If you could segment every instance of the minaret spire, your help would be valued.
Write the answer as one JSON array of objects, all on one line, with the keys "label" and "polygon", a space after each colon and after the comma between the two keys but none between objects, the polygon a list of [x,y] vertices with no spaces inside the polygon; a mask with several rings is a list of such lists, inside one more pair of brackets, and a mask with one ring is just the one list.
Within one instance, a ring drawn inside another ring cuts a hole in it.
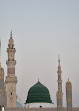
[{"label": "minaret spire", "polygon": [[58,87],[62,93],[62,86],[61,73],[62,73],[60,63],[60,56],[58,56],[58,69],[57,74],[58,72],[58,78],[57,83],[58,81]]},{"label": "minaret spire", "polygon": [[11,29],[10,38],[12,38],[12,31]]},{"label": "minaret spire", "polygon": [[68,80],[69,82],[69,78],[68,76]]},{"label": "minaret spire", "polygon": [[38,78],[38,83],[39,81],[39,76]]},{"label": "minaret spire", "polygon": [[63,106],[62,95],[63,97],[62,89],[62,85],[61,72],[62,74],[60,63],[60,56],[58,56],[58,72],[57,70],[58,76],[58,81],[57,79],[58,85],[58,89],[56,97],[57,95],[57,111],[62,111]]},{"label": "minaret spire", "polygon": [[58,55],[58,66],[60,66],[60,55]]}]

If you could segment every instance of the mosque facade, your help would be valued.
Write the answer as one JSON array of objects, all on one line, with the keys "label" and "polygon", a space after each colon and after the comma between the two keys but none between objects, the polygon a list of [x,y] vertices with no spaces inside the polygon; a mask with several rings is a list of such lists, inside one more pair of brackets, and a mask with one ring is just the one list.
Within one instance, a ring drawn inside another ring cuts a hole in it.
[{"label": "mosque facade", "polygon": [[4,83],[4,70],[1,66],[1,62],[0,65],[0,111],[5,111],[3,110],[8,111],[79,111],[79,108],[73,108],[72,105],[72,84],[69,80],[68,78],[68,81],[66,83],[66,100],[67,106],[65,109],[63,106],[63,99],[62,82],[62,75],[61,75],[62,73],[60,63],[60,57],[58,60],[58,72],[57,70],[58,75],[58,79],[57,81],[58,85],[58,89],[56,93],[57,104],[57,108],[55,108],[53,107],[53,103],[51,99],[50,93],[47,87],[45,86],[38,80],[38,82],[30,88],[29,89],[26,101],[25,102],[25,107],[22,107],[17,101],[16,88],[17,82],[17,78],[15,74],[15,67],[16,63],[15,56],[16,49],[14,47],[14,41],[12,37],[12,32],[11,32],[9,41],[7,50],[8,58],[6,62],[7,68],[7,75]]}]

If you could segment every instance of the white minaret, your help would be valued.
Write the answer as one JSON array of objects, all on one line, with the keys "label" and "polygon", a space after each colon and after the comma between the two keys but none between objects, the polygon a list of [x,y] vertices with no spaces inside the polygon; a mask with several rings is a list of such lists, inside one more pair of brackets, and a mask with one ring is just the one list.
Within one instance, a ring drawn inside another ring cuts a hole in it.
[{"label": "white minaret", "polygon": [[7,67],[7,71],[6,82],[5,80],[6,84],[7,98],[7,108],[15,108],[16,106],[16,89],[17,77],[15,75],[15,64],[16,66],[15,53],[16,51],[14,47],[14,40],[12,38],[12,30],[11,32],[9,42],[7,50],[8,56],[8,60],[6,61]]}]

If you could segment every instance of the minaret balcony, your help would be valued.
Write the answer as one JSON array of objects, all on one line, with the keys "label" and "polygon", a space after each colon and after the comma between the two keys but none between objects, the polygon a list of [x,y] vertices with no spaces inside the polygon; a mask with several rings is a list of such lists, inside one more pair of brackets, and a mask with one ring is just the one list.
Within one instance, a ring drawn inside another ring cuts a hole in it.
[{"label": "minaret balcony", "polygon": [[14,52],[15,54],[16,50],[15,48],[14,48],[7,48],[7,52]]},{"label": "minaret balcony", "polygon": [[57,80],[58,83],[62,83],[62,80]]},{"label": "minaret balcony", "polygon": [[5,82],[8,83],[17,83],[17,77],[15,76],[10,76],[12,77],[8,76],[10,77],[6,76],[6,78]]},{"label": "minaret balcony", "polygon": [[6,60],[6,64],[8,65],[13,64],[11,65],[16,65],[16,60],[12,61],[10,61]]}]

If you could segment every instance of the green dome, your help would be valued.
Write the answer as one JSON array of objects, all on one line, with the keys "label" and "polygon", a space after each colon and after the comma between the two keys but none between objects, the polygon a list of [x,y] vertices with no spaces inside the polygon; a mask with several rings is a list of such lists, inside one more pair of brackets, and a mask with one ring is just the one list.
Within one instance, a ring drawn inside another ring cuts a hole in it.
[{"label": "green dome", "polygon": [[52,101],[50,97],[49,90],[42,84],[38,81],[38,82],[29,89],[27,98],[26,103],[26,104],[29,103],[35,103],[39,102],[48,103],[52,103]]}]

